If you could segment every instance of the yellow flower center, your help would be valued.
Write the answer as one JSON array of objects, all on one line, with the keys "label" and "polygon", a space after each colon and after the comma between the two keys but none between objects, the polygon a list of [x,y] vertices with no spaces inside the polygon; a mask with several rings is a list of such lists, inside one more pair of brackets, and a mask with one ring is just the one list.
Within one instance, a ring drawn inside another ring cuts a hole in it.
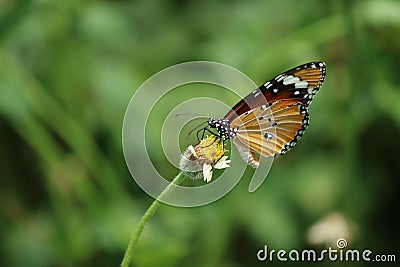
[{"label": "yellow flower center", "polygon": [[201,140],[199,144],[196,147],[197,152],[200,154],[211,163],[215,164],[223,155],[227,150],[224,150],[220,139],[216,139],[216,137],[212,136],[207,136],[205,139]]}]

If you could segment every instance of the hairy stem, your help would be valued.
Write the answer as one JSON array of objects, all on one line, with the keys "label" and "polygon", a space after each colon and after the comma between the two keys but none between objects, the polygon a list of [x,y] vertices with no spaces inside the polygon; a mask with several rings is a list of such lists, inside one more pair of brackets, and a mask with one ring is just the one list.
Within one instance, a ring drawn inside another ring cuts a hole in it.
[{"label": "hairy stem", "polygon": [[160,194],[154,202],[150,206],[142,217],[136,228],[136,229],[130,240],[127,248],[124,255],[121,265],[121,267],[129,267],[130,263],[131,263],[134,251],[139,238],[147,222],[157,210],[161,204],[159,200],[171,193],[175,187],[175,185],[179,185],[186,177],[184,173],[180,172],[171,182]]}]

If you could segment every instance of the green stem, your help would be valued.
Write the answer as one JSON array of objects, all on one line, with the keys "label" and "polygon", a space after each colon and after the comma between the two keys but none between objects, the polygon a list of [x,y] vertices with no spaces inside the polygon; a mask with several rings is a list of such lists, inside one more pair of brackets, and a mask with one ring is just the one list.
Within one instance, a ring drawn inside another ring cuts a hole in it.
[{"label": "green stem", "polygon": [[147,221],[148,221],[157,210],[161,204],[159,200],[171,193],[175,187],[175,185],[179,185],[186,177],[184,173],[180,172],[171,182],[160,194],[154,201],[142,217],[135,231],[130,240],[127,248],[124,255],[121,265],[121,267],[129,267],[130,263],[131,263],[135,247]]}]

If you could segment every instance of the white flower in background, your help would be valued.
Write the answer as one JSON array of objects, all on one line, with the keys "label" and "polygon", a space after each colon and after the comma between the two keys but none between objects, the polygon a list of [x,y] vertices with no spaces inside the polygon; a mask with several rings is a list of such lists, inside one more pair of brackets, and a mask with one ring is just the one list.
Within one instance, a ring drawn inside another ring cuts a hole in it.
[{"label": "white flower in background", "polygon": [[335,246],[339,240],[343,239],[350,243],[354,240],[354,236],[355,228],[354,224],[347,219],[342,213],[338,212],[331,212],[326,215],[320,219],[310,226],[307,232],[307,239],[310,244],[317,245]]}]

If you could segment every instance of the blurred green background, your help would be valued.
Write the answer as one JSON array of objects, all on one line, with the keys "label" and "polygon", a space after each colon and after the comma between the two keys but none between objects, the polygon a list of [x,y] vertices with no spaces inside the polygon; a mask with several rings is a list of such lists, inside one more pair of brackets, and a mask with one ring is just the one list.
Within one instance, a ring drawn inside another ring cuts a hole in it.
[{"label": "blurred green background", "polygon": [[[134,260],[135,266],[264,266],[271,263],[257,261],[256,253],[266,245],[271,249],[319,248],[336,241],[335,233],[346,238],[350,248],[370,249],[375,253],[399,255],[400,223],[398,197],[400,170],[399,164],[400,108],[400,1],[394,1],[154,1],[70,1],[30,0],[22,1],[0,0],[0,107],[1,173],[0,188],[0,262],[2,266],[119,266],[130,236],[141,216],[152,201],[134,182],[127,169],[122,153],[121,132],[124,111],[136,89],[147,79],[165,67],[191,60],[210,60],[230,65],[242,71],[259,84],[285,70],[311,60],[324,60],[327,65],[327,80],[310,107],[311,125],[298,145],[285,156],[277,158],[267,179],[259,190],[252,194],[247,193],[251,169],[233,191],[220,200],[207,206],[190,209],[162,206],[146,227],[138,245]],[[239,99],[208,91],[207,95],[233,105]],[[179,171],[167,168],[166,175],[172,178]],[[152,135],[155,143],[159,143],[159,132]],[[363,266],[362,262],[346,264]],[[317,264],[322,265],[333,264],[326,261]],[[289,265],[275,261],[274,265]]]}]

